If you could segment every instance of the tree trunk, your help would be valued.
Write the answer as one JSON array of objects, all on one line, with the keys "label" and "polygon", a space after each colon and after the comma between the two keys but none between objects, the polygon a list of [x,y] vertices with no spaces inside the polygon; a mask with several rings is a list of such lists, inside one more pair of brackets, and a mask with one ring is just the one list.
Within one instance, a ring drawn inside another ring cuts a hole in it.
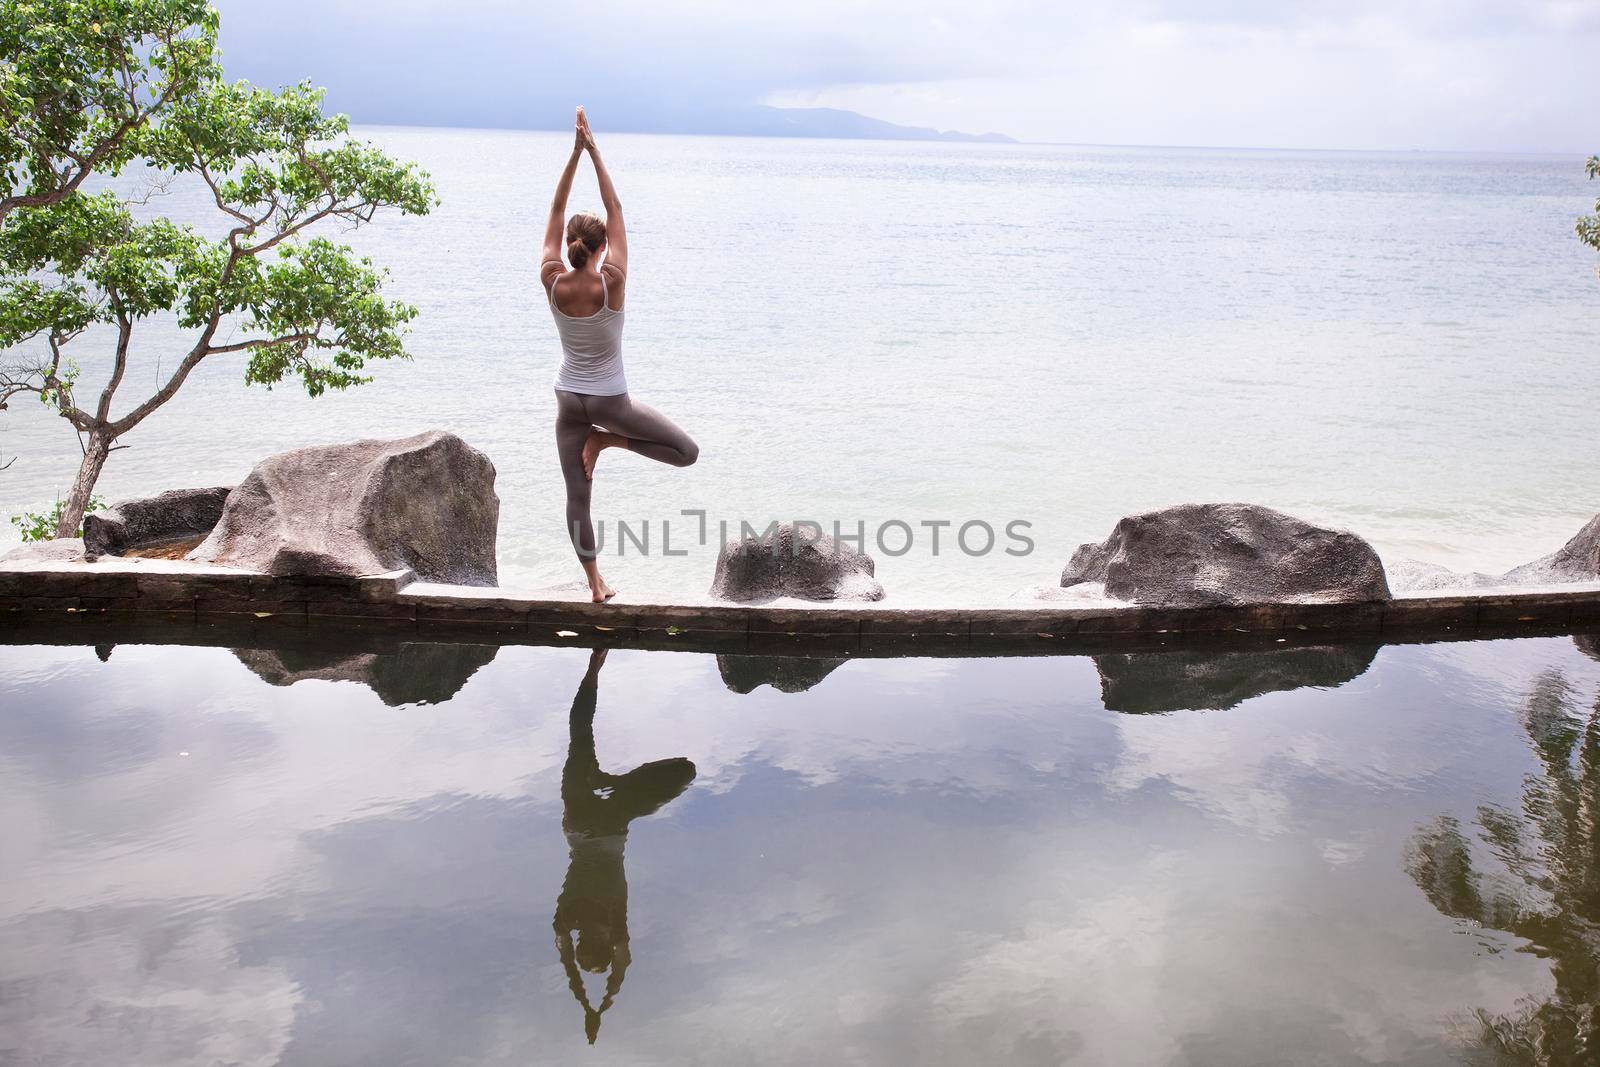
[{"label": "tree trunk", "polygon": [[100,428],[91,432],[80,467],[54,532],[54,538],[67,538],[76,537],[91,498],[93,490],[106,462],[113,439]]}]

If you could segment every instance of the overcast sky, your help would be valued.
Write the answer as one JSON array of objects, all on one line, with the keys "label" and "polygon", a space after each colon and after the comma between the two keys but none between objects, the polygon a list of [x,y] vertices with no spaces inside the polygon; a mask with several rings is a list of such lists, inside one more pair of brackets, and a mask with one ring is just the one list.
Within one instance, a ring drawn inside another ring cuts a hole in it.
[{"label": "overcast sky", "polygon": [[224,57],[231,75],[271,85],[308,78],[329,87],[332,106],[367,122],[555,128],[566,124],[573,103],[588,105],[599,129],[694,129],[724,110],[754,103],[847,108],[896,122],[978,132],[996,130],[1027,140],[1122,144],[1595,151],[1600,148],[1600,83],[1589,63],[1600,41],[1600,0],[1083,0],[1073,4],[928,0],[810,0],[796,4],[725,0],[606,0],[574,15],[542,0],[222,0]]}]

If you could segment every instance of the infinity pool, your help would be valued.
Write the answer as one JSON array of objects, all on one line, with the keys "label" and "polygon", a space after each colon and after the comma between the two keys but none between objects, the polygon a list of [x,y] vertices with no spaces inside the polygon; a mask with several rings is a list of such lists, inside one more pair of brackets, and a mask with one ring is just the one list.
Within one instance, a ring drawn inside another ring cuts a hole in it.
[{"label": "infinity pool", "polygon": [[417,644],[380,653],[141,646],[0,648],[0,1064],[1078,1063],[1143,1064],[1595,1063],[1600,1046],[1600,639],[1585,636],[1476,643],[998,659],[774,660],[663,652]]}]

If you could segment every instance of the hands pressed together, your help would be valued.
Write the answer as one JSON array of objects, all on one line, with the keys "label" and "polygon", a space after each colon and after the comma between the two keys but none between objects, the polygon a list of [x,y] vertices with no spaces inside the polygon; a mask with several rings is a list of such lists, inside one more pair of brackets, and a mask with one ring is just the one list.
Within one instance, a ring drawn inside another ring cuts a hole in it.
[{"label": "hands pressed together", "polygon": [[590,127],[583,106],[578,106],[576,110],[574,152],[586,151],[593,152],[598,151],[593,132]]}]

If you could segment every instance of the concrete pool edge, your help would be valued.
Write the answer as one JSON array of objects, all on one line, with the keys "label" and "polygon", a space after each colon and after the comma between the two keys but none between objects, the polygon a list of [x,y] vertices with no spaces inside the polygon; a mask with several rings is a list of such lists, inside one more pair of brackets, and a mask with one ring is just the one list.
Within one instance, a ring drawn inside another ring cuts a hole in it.
[{"label": "concrete pool edge", "polygon": [[994,654],[1211,644],[1303,643],[1336,640],[1414,641],[1558,633],[1600,625],[1600,583],[1510,591],[1428,593],[1357,603],[1268,603],[1231,607],[1161,608],[1130,605],[1021,604],[1002,608],[900,608],[869,604],[766,607],[734,604],[605,604],[517,595],[505,590],[415,584],[408,570],[366,577],[283,577],[178,562],[105,557],[95,563],[19,562],[0,565],[0,642],[31,632],[122,632],[220,629],[232,633],[386,631],[403,640],[533,644],[604,643],[754,654]]}]

